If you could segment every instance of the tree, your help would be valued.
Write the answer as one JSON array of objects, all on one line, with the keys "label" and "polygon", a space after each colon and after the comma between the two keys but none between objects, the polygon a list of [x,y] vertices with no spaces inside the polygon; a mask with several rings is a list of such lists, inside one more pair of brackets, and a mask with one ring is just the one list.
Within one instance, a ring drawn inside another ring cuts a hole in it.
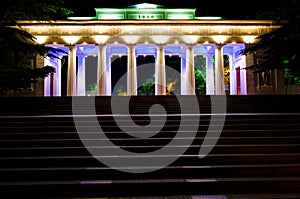
[{"label": "tree", "polygon": [[240,54],[246,55],[249,53],[253,53],[260,52],[261,57],[260,62],[246,68],[257,72],[261,72],[268,71],[274,69],[280,69],[284,71],[285,80],[292,78],[295,80],[299,79],[300,75],[299,42],[300,44],[300,0],[282,0],[281,1],[277,1],[267,4],[264,9],[259,10],[257,18],[269,19],[273,19],[275,25],[280,25],[280,28],[268,33],[262,35],[257,38],[259,40],[254,44],[246,47]]},{"label": "tree", "polygon": [[195,89],[196,95],[205,95],[206,93],[206,57],[205,57],[201,55],[196,55],[198,56],[195,56],[194,62],[195,84]]},{"label": "tree", "polygon": [[50,74],[55,72],[54,68],[50,66],[33,67],[26,63],[26,58],[29,56],[33,56],[40,55],[44,57],[54,58],[58,58],[57,53],[65,51],[54,48],[41,45],[36,42],[36,38],[29,33],[23,30],[18,20],[27,20],[50,21],[60,19],[72,13],[72,11],[63,7],[63,0],[54,0],[50,1],[42,0],[1,0],[0,21],[0,96],[11,90],[16,90],[26,88],[38,78],[44,78]]}]

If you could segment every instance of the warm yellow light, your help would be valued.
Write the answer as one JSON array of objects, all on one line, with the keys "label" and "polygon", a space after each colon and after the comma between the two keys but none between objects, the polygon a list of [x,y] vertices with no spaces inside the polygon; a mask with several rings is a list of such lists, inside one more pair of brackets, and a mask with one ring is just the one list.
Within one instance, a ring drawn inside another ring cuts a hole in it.
[{"label": "warm yellow light", "polygon": [[[241,38],[244,43],[243,36],[252,36],[257,36],[263,33],[268,32],[276,28],[279,28],[279,26],[267,26],[257,25],[255,21],[250,21],[249,24],[254,24],[252,25],[243,24],[247,21],[238,21],[227,23],[219,20],[207,22],[202,22],[198,19],[195,23],[199,24],[181,25],[162,25],[158,23],[160,21],[153,22],[153,25],[148,24],[144,26],[140,24],[136,25],[128,25],[128,21],[119,21],[120,25],[111,26],[108,22],[100,25],[96,23],[94,25],[94,21],[87,22],[86,21],[87,25],[80,25],[84,22],[76,22],[76,25],[71,23],[67,23],[66,25],[54,24],[53,26],[44,24],[45,25],[23,25],[24,30],[28,31],[33,35],[40,35],[52,37],[53,35],[57,33],[68,36],[79,35],[85,36],[86,35],[91,35],[91,39],[93,36],[100,35],[104,37],[98,40],[96,36],[97,44],[103,43],[108,38],[104,39],[108,35],[139,35],[142,33],[144,37],[148,37],[152,35],[172,35],[176,34],[185,35],[195,35],[208,34],[208,36],[219,35],[233,35],[233,34],[237,37]],[[246,39],[246,43],[251,43],[251,39]],[[182,38],[179,38],[179,43],[183,42]],[[211,23],[211,25],[206,25],[206,23]],[[31,20],[30,23],[26,21],[26,23],[32,24]],[[172,23],[177,23],[176,19],[174,22]],[[183,23],[179,19],[178,22]]]},{"label": "warm yellow light", "polygon": [[140,37],[141,36],[131,35],[125,35],[127,36],[122,36],[123,40],[128,44],[136,44],[138,40]]},{"label": "warm yellow light", "polygon": [[122,56],[122,54],[117,55],[119,56],[120,59]]},{"label": "warm yellow light", "polygon": [[96,35],[98,36],[93,36],[93,38],[95,41],[96,42],[99,44],[103,44],[108,40],[110,36],[106,35]]},{"label": "warm yellow light", "polygon": [[92,20],[95,18],[93,17],[68,17],[68,19],[73,20]]},{"label": "warm yellow light", "polygon": [[245,43],[254,43],[254,42],[256,38],[256,36],[244,36],[242,37]]},{"label": "warm yellow light", "polygon": [[212,37],[215,42],[219,44],[222,44],[227,40],[228,36],[221,35],[217,35]]},{"label": "warm yellow light", "polygon": [[152,40],[153,39],[155,43],[160,44],[165,44],[169,38],[169,36],[161,35],[154,35],[156,36],[152,36]]},{"label": "warm yellow light", "polygon": [[67,43],[71,45],[75,44],[79,39],[81,37],[77,36],[62,36],[62,39]]},{"label": "warm yellow light", "polygon": [[186,44],[194,44],[198,42],[199,36],[195,35],[186,35],[188,36],[184,36],[182,37]]},{"label": "warm yellow light", "polygon": [[136,30],[140,29],[142,27],[136,26],[122,26],[118,27],[121,28],[123,33],[129,33]]},{"label": "warm yellow light", "polygon": [[39,44],[45,44],[48,37],[46,36],[35,36],[36,39],[34,40]]},{"label": "warm yellow light", "polygon": [[[188,32],[193,32],[193,31],[197,30],[197,27],[195,26],[184,26],[184,30]],[[173,28],[175,28],[174,26]],[[189,33],[191,34],[193,33]]]},{"label": "warm yellow light", "polygon": [[234,28],[234,26],[228,25],[216,25],[212,26],[206,26],[206,27],[204,25],[203,29],[204,27],[207,29],[211,29],[214,33],[215,31],[215,34],[222,34],[224,32],[228,32],[228,30]]}]

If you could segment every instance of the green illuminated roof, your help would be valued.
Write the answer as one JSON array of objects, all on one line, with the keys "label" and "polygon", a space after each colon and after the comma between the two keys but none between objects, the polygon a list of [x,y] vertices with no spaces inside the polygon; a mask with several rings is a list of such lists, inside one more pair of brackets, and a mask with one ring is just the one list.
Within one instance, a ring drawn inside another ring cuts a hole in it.
[{"label": "green illuminated roof", "polygon": [[155,4],[143,3],[139,4],[138,4],[130,6],[128,7],[131,7],[139,9],[156,9],[160,7],[164,7],[163,6]]},{"label": "green illuminated roof", "polygon": [[[195,8],[173,8],[175,9],[165,8],[160,5],[145,3],[134,5],[125,8],[95,8],[96,13],[96,17],[91,17],[91,19],[100,20],[155,20],[159,19],[176,20],[185,20],[200,19],[194,15],[196,10]],[[67,19],[76,20],[80,20],[80,17],[70,17]],[[81,19],[84,20],[88,18],[86,17]]]}]

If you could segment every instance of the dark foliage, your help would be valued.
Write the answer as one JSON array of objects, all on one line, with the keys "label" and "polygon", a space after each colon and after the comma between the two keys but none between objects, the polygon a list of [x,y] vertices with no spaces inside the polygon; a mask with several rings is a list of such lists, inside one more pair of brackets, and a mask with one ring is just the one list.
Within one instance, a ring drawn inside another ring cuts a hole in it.
[{"label": "dark foliage", "polygon": [[55,48],[43,46],[37,43],[35,37],[21,28],[20,21],[23,20],[52,21],[59,19],[72,13],[69,9],[63,7],[63,0],[57,0],[49,1],[43,0],[1,0],[0,19],[0,82],[0,94],[2,95],[9,90],[15,90],[27,88],[30,84],[30,82],[34,82],[37,78],[44,78],[53,72],[55,72],[54,68],[47,66],[32,66],[25,64],[28,57],[34,57],[38,55],[51,58],[58,58],[57,55],[60,52],[65,52]]},{"label": "dark foliage", "polygon": [[299,48],[298,46],[300,42],[300,0],[284,0],[271,5],[264,10],[259,13],[258,17],[266,19],[270,18],[274,21],[274,25],[279,25],[281,27],[269,33],[262,35],[258,37],[258,42],[248,47],[240,53],[245,55],[249,53],[259,53],[261,56],[260,62],[254,65],[248,67],[248,69],[252,70],[255,72],[272,70],[273,69],[283,69],[287,73],[292,76],[296,77],[300,77],[300,69]]}]

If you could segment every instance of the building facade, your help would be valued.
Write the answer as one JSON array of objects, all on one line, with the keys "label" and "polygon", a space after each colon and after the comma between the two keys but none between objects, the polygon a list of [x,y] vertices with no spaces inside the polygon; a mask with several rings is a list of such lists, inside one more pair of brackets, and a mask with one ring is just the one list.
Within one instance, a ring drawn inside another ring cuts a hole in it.
[{"label": "building facade", "polygon": [[[259,54],[245,55],[239,54],[245,47],[254,43],[257,36],[275,30],[279,26],[273,26],[272,21],[258,20],[224,20],[215,17],[209,18],[195,16],[195,9],[170,9],[152,4],[141,4],[123,9],[103,8],[96,8],[96,17],[72,17],[63,21],[47,22],[23,21],[21,24],[24,29],[36,37],[38,43],[64,50],[66,52],[58,55],[61,59],[54,60],[37,57],[39,65],[51,65],[56,69],[56,73],[52,74],[43,81],[40,94],[46,96],[78,96],[97,95],[101,96],[120,95],[166,95],[170,94],[191,95],[199,94],[214,95],[228,94],[233,95],[262,94],[280,94],[284,92],[283,80],[281,71],[270,71],[265,73],[255,74],[245,68],[259,61]],[[151,89],[146,91],[146,85],[150,85]]]}]

